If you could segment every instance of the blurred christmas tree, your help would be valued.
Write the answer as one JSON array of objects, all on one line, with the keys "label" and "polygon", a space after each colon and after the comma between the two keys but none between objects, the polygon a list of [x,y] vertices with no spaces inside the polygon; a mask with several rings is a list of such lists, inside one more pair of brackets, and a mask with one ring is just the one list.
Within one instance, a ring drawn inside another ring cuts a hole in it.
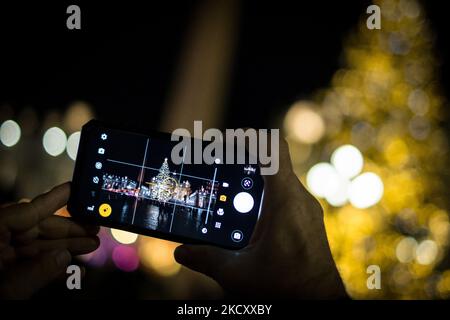
[{"label": "blurred christmas tree", "polygon": [[[433,55],[433,41],[421,4],[410,0],[387,0],[374,2],[381,7],[382,22],[380,30],[369,30],[366,26],[366,15],[362,19],[358,29],[344,45],[345,66],[336,72],[328,89],[320,91],[312,101],[301,101],[294,104],[286,115],[284,123],[296,171],[314,195],[320,197],[325,210],[325,220],[333,253],[348,290],[354,298],[445,298],[450,296],[450,270],[445,270],[444,260],[447,256],[449,240],[448,193],[444,180],[448,173],[448,147],[445,133],[438,125],[444,118],[444,99],[439,90],[436,61]],[[366,271],[369,265],[378,265],[381,270],[381,290],[369,290],[366,282],[369,275]]]}]

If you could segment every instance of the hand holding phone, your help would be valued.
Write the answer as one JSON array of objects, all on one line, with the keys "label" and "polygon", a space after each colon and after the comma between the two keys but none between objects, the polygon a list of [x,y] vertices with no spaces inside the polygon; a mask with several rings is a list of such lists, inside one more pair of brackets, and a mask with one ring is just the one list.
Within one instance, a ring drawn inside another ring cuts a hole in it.
[{"label": "hand holding phone", "polygon": [[341,278],[334,262],[328,242],[323,219],[323,212],[319,203],[305,188],[293,172],[287,144],[285,141],[280,141],[280,171],[275,175],[265,177],[265,188],[266,194],[260,219],[248,245],[240,250],[229,250],[206,245],[181,245],[175,251],[176,260],[187,267],[207,275],[216,280],[230,297],[267,298],[343,299],[348,298]]}]

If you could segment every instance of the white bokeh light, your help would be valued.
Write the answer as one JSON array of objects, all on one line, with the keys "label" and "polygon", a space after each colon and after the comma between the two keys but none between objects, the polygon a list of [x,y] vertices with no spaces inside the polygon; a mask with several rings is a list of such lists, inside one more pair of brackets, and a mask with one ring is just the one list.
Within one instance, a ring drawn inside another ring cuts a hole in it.
[{"label": "white bokeh light", "polygon": [[78,147],[81,133],[79,131],[70,135],[67,141],[67,144],[66,151],[69,157],[73,160],[75,160],[77,155]]},{"label": "white bokeh light", "polygon": [[112,228],[111,231],[111,233],[114,239],[118,242],[124,244],[130,244],[134,243],[137,239],[138,235],[137,234],[122,230]]},{"label": "white bokeh light", "polygon": [[57,156],[64,152],[66,147],[67,139],[66,135],[63,130],[57,127],[53,127],[48,129],[45,133],[43,137],[43,145],[45,150],[49,155],[53,156]]},{"label": "white bokeh light", "polygon": [[315,165],[308,171],[306,179],[308,187],[313,194],[318,197],[324,198],[328,196],[331,196],[336,193],[339,189],[339,184],[340,178],[335,168],[331,164],[323,162]]},{"label": "white bokeh light", "polygon": [[348,201],[348,189],[350,184],[349,180],[341,176],[338,176],[337,181],[338,185],[336,190],[332,193],[328,194],[325,198],[327,202],[331,205],[335,207],[339,207],[345,205]]},{"label": "white bokeh light", "polygon": [[0,130],[0,140],[5,146],[10,147],[15,146],[13,145],[17,144],[20,139],[21,135],[21,131],[20,127],[15,121],[11,120],[7,120],[1,125]]},{"label": "white bokeh light", "polygon": [[368,172],[360,175],[353,180],[350,184],[348,192],[350,202],[354,207],[362,209],[370,207],[378,203],[381,199],[383,195],[384,189],[383,183],[379,176],[372,172]]},{"label": "white bokeh light", "polygon": [[364,162],[363,157],[360,151],[355,147],[351,145],[343,145],[334,151],[331,157],[331,162],[341,176],[351,179],[360,173],[363,167]]},{"label": "white bokeh light", "polygon": [[424,265],[428,265],[434,262],[437,257],[438,253],[438,247],[436,243],[434,241],[430,240],[424,240],[417,246],[416,253],[416,259],[418,263]]}]

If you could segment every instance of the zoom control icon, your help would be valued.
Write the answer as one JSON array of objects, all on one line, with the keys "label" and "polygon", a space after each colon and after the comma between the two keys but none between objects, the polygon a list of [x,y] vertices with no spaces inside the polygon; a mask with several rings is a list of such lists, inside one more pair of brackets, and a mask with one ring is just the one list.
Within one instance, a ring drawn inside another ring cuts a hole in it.
[{"label": "zoom control icon", "polygon": [[252,188],[253,184],[253,180],[251,178],[245,177],[247,178],[242,179],[241,184],[243,188],[247,190]]}]

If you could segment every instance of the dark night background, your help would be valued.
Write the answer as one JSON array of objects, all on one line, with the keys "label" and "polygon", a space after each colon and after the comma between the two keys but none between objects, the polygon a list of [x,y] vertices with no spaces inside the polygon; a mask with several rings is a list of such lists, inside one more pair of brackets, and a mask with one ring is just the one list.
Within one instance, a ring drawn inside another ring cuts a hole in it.
[{"label": "dark night background", "polygon": [[[35,2],[0,5],[1,72],[0,83],[0,103],[9,103],[14,109],[29,105],[41,110],[64,108],[74,99],[82,99],[95,106],[97,115],[100,119],[140,122],[130,108],[156,120],[166,98],[190,16],[198,1],[169,1],[145,6],[140,2],[123,4],[78,2],[82,10],[82,30],[70,31],[65,27],[67,2],[50,3]],[[271,115],[290,104],[297,98],[309,95],[319,88],[326,86],[339,64],[343,38],[351,32],[370,1],[330,2],[279,2],[250,0],[241,2],[241,10],[238,42],[227,99],[226,126],[267,126]],[[448,43],[446,39],[446,17],[442,2],[428,1],[424,3],[436,35],[438,55],[442,63],[442,78],[445,90],[449,93]]]}]

